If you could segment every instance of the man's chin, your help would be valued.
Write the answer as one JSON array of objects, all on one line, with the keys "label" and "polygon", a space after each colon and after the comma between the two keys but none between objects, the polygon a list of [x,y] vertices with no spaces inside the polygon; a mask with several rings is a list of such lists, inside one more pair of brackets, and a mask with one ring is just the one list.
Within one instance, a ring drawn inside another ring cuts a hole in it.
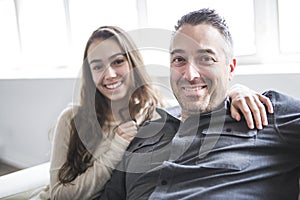
[{"label": "man's chin", "polygon": [[182,108],[183,109],[187,111],[197,113],[201,112],[205,112],[207,110],[208,104],[206,101],[201,101],[198,99],[183,98],[178,102],[182,102],[180,104]]},{"label": "man's chin", "polygon": [[190,102],[186,102],[182,104],[181,105],[182,109],[188,111],[190,113],[200,113],[202,109],[200,105]]}]

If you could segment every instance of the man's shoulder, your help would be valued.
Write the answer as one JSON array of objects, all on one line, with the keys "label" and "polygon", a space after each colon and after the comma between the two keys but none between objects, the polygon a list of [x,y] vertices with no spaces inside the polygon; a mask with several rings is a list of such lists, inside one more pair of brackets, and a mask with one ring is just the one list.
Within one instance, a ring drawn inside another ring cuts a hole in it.
[{"label": "man's shoulder", "polygon": [[[283,92],[274,90],[268,90],[263,93],[263,95],[264,95],[270,99],[273,104],[285,104],[287,106],[300,106],[300,99]],[[295,103],[294,105],[290,103]]]},{"label": "man's shoulder", "polygon": [[158,125],[160,126],[165,124],[168,123],[173,122],[177,123],[181,121],[179,120],[181,113],[181,109],[179,105],[174,106],[165,108],[158,108],[157,106],[156,111],[157,117],[153,118],[152,119],[145,122],[144,123],[141,127],[141,130],[146,130],[150,128],[156,127]]},{"label": "man's shoulder", "polygon": [[157,108],[156,110],[160,117],[154,120],[146,121],[139,129],[137,134],[134,139],[131,143],[129,147],[129,149],[133,149],[137,146],[148,145],[154,144],[160,141],[162,137],[165,137],[172,138],[178,129],[180,122],[181,121],[169,113],[166,109]]},{"label": "man's shoulder", "polygon": [[264,93],[263,91],[263,95],[264,95],[270,98],[274,97],[277,98],[293,98],[299,101],[300,101],[300,99],[292,96],[289,94],[278,90],[270,89],[268,91],[267,89]]},{"label": "man's shoulder", "polygon": [[272,103],[274,110],[275,116],[278,116],[284,114],[284,115],[289,113],[290,114],[296,114],[297,112],[297,116],[300,112],[300,99],[297,98],[288,94],[279,91],[273,90],[270,90],[266,91],[262,94],[269,98]]},{"label": "man's shoulder", "polygon": [[174,117],[179,118],[181,117],[181,107],[179,105],[175,105],[173,106],[167,107],[163,109],[164,111],[168,113]]}]

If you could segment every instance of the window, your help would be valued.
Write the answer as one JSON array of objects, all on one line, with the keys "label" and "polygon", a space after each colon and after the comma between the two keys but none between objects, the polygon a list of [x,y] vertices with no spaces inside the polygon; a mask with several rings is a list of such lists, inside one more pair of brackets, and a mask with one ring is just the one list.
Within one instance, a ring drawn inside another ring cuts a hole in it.
[{"label": "window", "polygon": [[[0,78],[42,78],[77,77],[82,63],[83,52],[86,41],[93,30],[103,25],[117,25],[128,31],[133,31],[142,28],[152,28],[173,31],[177,19],[185,13],[205,7],[214,8],[225,17],[233,35],[235,47],[235,53],[238,57],[239,65],[250,65],[284,63],[300,63],[300,36],[300,15],[297,9],[300,5],[296,0],[270,0],[266,1],[256,0],[200,0],[187,0],[183,1],[163,0],[112,0],[108,1],[90,0],[0,0],[0,24],[1,28],[0,37],[0,51],[1,55],[0,66]],[[142,52],[147,62],[153,63],[154,51],[149,50]],[[156,54],[155,58],[165,65],[167,53],[162,51],[160,55]]]},{"label": "window", "polygon": [[18,35],[18,26],[16,18],[15,6],[13,1],[9,0],[1,0],[0,3],[0,24],[1,28],[0,35],[0,53],[1,57],[0,62],[0,70],[1,70],[0,74],[4,74],[11,75],[12,71],[17,68],[16,62],[15,61],[19,59],[20,55],[20,43]]},{"label": "window", "polygon": [[69,0],[70,33],[70,37],[72,40],[72,53],[73,55],[72,60],[70,63],[74,68],[79,70],[81,66],[83,57],[83,53],[87,40],[93,31],[97,29],[98,27],[106,25],[115,25],[120,27],[126,31],[129,31],[138,28],[137,12],[135,0],[129,0],[125,1],[119,0],[111,0],[107,1],[91,0],[88,1],[84,0]]},{"label": "window", "polygon": [[21,46],[21,63],[17,63],[22,67],[27,69],[22,73],[26,73],[28,72],[32,74],[36,73],[38,75],[48,71],[53,67],[58,68],[67,64],[69,55],[68,54],[68,39],[64,6],[63,1],[59,0],[44,1],[36,0],[19,0],[17,5]]},{"label": "window", "polygon": [[[234,41],[235,55],[242,56],[252,55],[256,54],[255,41],[254,16],[254,6],[253,0],[230,0],[226,1],[220,0],[187,0],[183,1],[165,0],[145,0],[146,7],[147,9],[143,12],[147,13],[147,19],[144,23],[143,26],[151,28],[165,29],[170,31],[174,31],[174,27],[178,19],[183,15],[191,11],[192,11],[207,7],[216,9],[218,13],[225,17],[227,23],[231,31]],[[161,66],[169,66],[169,55],[162,51],[158,53],[157,49],[155,54],[150,51],[141,51],[145,59],[145,64],[153,62],[153,57],[156,58],[160,57],[162,58],[155,63]],[[168,72],[164,67],[162,71],[158,76],[167,76]],[[150,74],[154,75],[156,66],[149,68]]]},{"label": "window", "polygon": [[138,21],[136,5],[136,0],[123,1],[119,0],[102,1],[96,0],[46,0],[42,1],[38,0],[0,0],[0,25],[2,28],[0,34],[0,51],[1,55],[0,68],[0,78],[44,78],[75,77],[77,76],[82,63],[83,52],[86,41],[93,30],[102,25],[117,25],[127,30],[138,28]]},{"label": "window", "polygon": [[300,21],[300,12],[299,14],[300,3],[299,1],[291,0],[279,0],[278,2],[279,26],[280,44],[280,48],[281,52],[286,54],[289,53],[300,53],[300,25],[299,27]]},{"label": "window", "polygon": [[226,19],[231,31],[234,38],[236,54],[239,55],[247,55],[255,53],[254,26],[253,0],[230,0],[226,1],[220,0],[200,0],[202,1],[192,0],[179,1],[169,0],[147,0],[148,27],[152,27],[166,29],[173,31],[174,30],[174,26],[179,18],[186,13],[195,10],[202,8],[208,7],[216,9]]}]

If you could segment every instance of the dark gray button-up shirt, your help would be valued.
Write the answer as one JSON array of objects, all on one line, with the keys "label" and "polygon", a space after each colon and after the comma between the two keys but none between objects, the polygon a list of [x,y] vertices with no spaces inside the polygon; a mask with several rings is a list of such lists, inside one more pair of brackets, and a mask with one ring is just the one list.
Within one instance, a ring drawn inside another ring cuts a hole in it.
[{"label": "dark gray button-up shirt", "polygon": [[213,200],[220,199],[240,200],[244,199],[267,200],[280,200],[297,199],[299,191],[298,183],[300,171],[300,101],[288,96],[273,91],[269,91],[264,94],[271,99],[274,107],[274,114],[268,114],[269,125],[260,130],[249,130],[244,119],[238,122],[231,118],[229,108],[230,102],[228,98],[221,107],[213,112],[191,116],[183,123],[178,119],[159,109],[161,119],[146,124],[140,130],[137,137],[133,140],[118,169],[113,173],[112,178],[101,193],[101,199],[156,199],[170,200],[179,199],[209,199]]}]

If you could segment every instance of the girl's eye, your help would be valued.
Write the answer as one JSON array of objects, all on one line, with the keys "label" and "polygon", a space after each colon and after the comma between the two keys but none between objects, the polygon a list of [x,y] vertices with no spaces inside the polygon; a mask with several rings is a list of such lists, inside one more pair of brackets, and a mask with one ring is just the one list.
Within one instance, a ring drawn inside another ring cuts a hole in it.
[{"label": "girl's eye", "polygon": [[125,59],[115,59],[117,60],[113,61],[111,65],[114,66],[118,66],[125,62]]},{"label": "girl's eye", "polygon": [[100,71],[104,69],[104,66],[98,65],[96,65],[91,68],[95,71]]}]

